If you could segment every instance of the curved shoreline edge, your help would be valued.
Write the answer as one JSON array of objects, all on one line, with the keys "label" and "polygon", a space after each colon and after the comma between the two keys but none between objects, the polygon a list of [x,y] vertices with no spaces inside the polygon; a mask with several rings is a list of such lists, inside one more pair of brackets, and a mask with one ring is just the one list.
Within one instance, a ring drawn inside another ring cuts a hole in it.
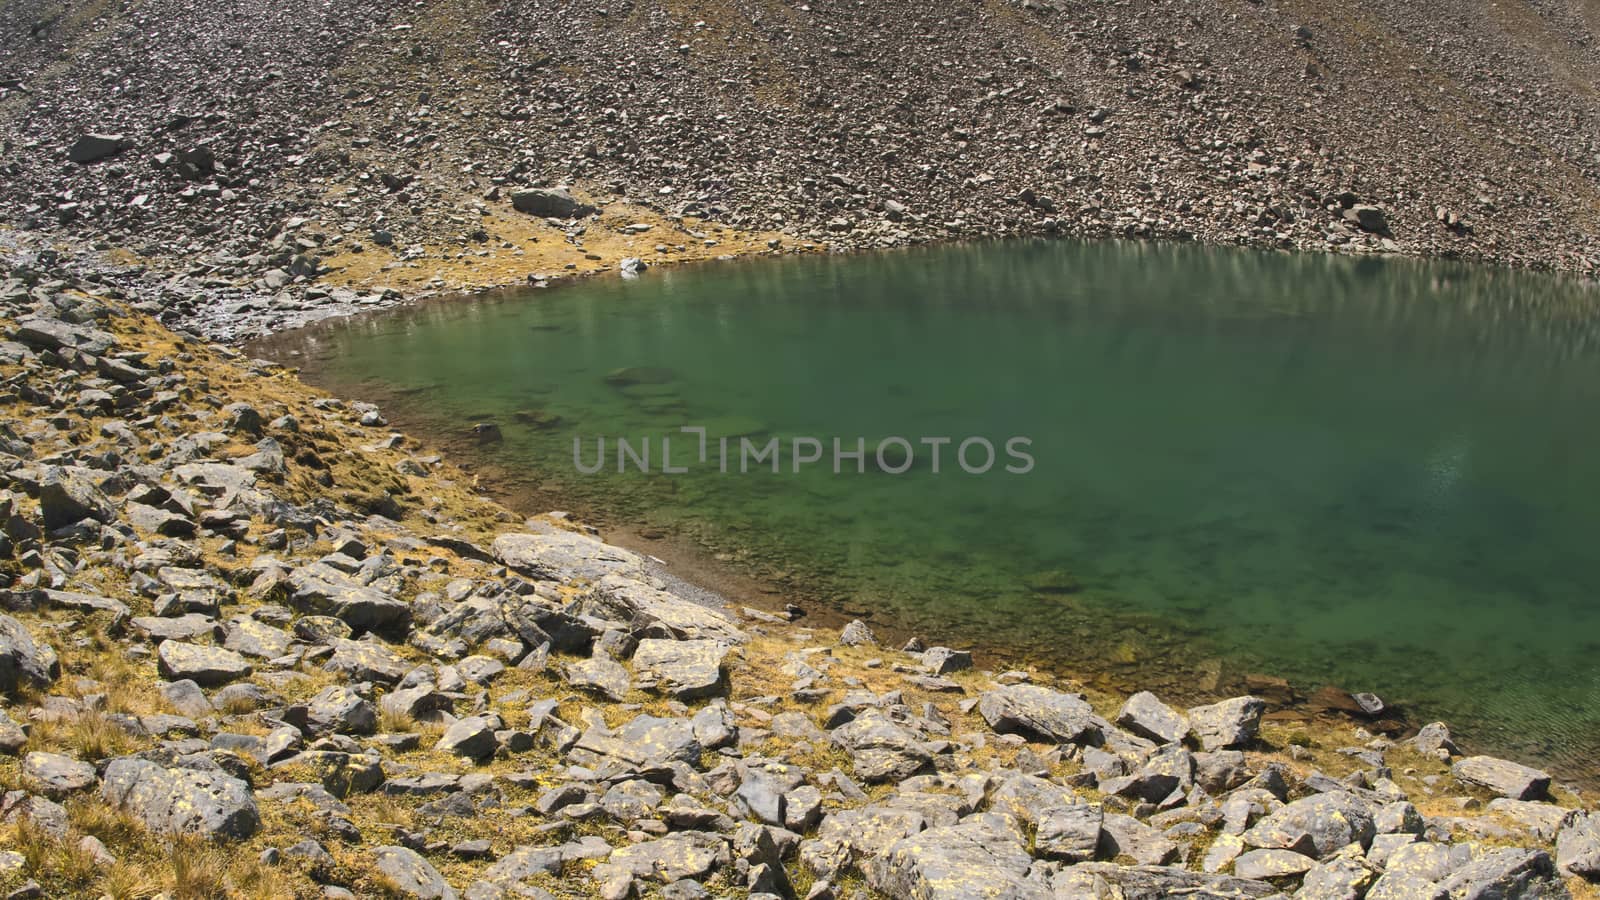
[{"label": "curved shoreline edge", "polygon": [[381,409],[318,395],[286,370],[165,329],[112,288],[9,262],[1,276],[5,585],[0,597],[0,787],[0,885],[55,897],[123,891],[129,880],[202,896],[627,897],[648,891],[813,897],[1160,897],[1183,891],[1222,896],[1591,896],[1600,870],[1600,828],[1591,797],[1524,765],[1458,753],[1442,725],[1394,742],[1335,719],[1284,725],[1258,697],[1175,710],[1153,695],[1091,696],[1038,671],[985,671],[960,647],[881,647],[862,623],[826,633],[767,614],[713,610],[652,575],[647,562],[558,515],[525,521],[476,493],[464,473],[387,427]]}]

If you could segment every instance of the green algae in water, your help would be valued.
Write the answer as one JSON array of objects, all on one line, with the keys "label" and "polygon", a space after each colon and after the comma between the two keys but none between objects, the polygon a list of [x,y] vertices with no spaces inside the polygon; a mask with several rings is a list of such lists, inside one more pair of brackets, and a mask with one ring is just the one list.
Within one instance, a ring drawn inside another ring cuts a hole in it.
[{"label": "green algae in water", "polygon": [[[696,537],[761,569],[793,571],[797,582],[949,642],[1011,646],[1126,680],[1199,693],[1218,655],[1236,672],[1263,670],[1311,687],[1331,682],[1464,725],[1478,744],[1580,765],[1600,746],[1600,572],[1593,547],[1600,521],[1600,348],[1590,287],[1536,275],[1460,266],[1123,244],[1017,243],[838,258],[796,258],[652,272],[640,280],[597,279],[511,301],[443,303],[316,332],[311,373],[347,391],[378,383],[412,422],[458,434],[487,411],[503,426],[505,443],[489,451],[497,464],[529,472],[582,504]],[[967,476],[946,461],[937,476],[923,458],[902,476],[847,466],[723,475],[703,464],[682,475],[576,472],[573,437],[655,437],[671,436],[675,464],[694,455],[683,425],[704,425],[715,435],[879,442],[890,436],[1031,437],[1032,472]]]}]

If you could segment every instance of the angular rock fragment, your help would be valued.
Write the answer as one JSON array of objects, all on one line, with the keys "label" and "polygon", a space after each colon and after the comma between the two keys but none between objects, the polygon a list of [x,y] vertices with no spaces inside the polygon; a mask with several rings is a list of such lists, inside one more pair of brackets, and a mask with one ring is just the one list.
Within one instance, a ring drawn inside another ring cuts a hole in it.
[{"label": "angular rock fragment", "polygon": [[996,732],[1020,734],[1030,739],[1056,743],[1099,743],[1102,735],[1101,721],[1083,695],[1062,693],[1035,685],[1018,684],[1005,686],[982,695],[976,708],[984,719]]},{"label": "angular rock fragment", "polygon": [[1180,742],[1189,732],[1189,723],[1186,717],[1164,704],[1152,692],[1138,692],[1128,698],[1119,711],[1115,720],[1116,724],[1139,736],[1162,743]]},{"label": "angular rock fragment", "polygon": [[102,780],[102,794],[107,803],[127,810],[153,830],[166,833],[196,835],[218,840],[250,838],[260,827],[260,816],[250,788],[244,781],[219,772],[165,767],[149,761],[133,758],[118,758],[109,763]]},{"label": "angular rock fragment", "polygon": [[1191,727],[1204,749],[1209,751],[1244,747],[1254,740],[1259,732],[1261,717],[1266,705],[1260,698],[1246,696],[1225,700],[1218,703],[1191,708],[1188,712]]},{"label": "angular rock fragment", "polygon": [[722,667],[729,646],[719,641],[707,640],[677,641],[646,638],[640,641],[633,658],[634,671],[642,678],[647,677],[661,690],[681,700],[693,700],[715,695],[723,690],[725,681]]},{"label": "angular rock fragment", "polygon": [[374,868],[383,877],[389,890],[400,897],[410,900],[457,900],[458,895],[433,866],[413,850],[397,846],[380,846],[374,850]]},{"label": "angular rock fragment", "polygon": [[35,640],[32,634],[20,621],[0,613],[0,694],[14,694],[19,687],[46,688],[60,675],[60,664],[56,653],[49,645]]},{"label": "angular rock fragment", "polygon": [[1486,788],[1504,797],[1516,800],[1537,800],[1546,796],[1552,780],[1548,773],[1512,762],[1488,756],[1475,756],[1460,760],[1453,765],[1452,774],[1460,781]]},{"label": "angular rock fragment", "polygon": [[170,640],[162,643],[157,649],[158,667],[162,676],[169,680],[188,679],[203,687],[216,686],[248,676],[254,671],[246,659],[239,654],[229,650]]}]

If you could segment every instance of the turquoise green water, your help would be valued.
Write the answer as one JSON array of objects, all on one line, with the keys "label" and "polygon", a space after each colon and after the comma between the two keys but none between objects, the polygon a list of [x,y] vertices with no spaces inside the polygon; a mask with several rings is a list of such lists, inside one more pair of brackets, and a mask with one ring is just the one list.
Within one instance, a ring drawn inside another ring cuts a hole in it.
[{"label": "turquoise green water", "polygon": [[[1444,716],[1479,746],[1529,753],[1573,771],[1587,768],[1600,741],[1600,416],[1600,354],[1592,288],[1545,277],[1466,267],[1122,244],[1025,243],[653,270],[639,280],[601,279],[506,300],[433,304],[294,337],[312,377],[358,395],[382,396],[405,422],[448,435],[494,420],[505,436],[488,457],[581,506],[689,536],[763,574],[781,573],[837,603],[960,645],[1006,646],[1125,684],[1155,684],[1179,696],[1230,687],[1247,671],[1285,676],[1305,690],[1326,684],[1376,692],[1419,716]],[[891,437],[987,437],[1000,457],[989,474],[966,475],[945,447],[939,474],[922,458],[907,474],[832,472],[830,441]],[[660,475],[659,436],[692,425],[784,442],[784,472],[721,473],[695,460],[691,435],[673,439],[673,464],[693,463],[688,474]],[[651,473],[617,474],[613,438],[654,436]],[[824,441],[824,461],[792,473],[787,442],[808,435]],[[573,467],[574,436],[591,462],[597,436],[607,437],[608,470],[585,476]],[[1031,438],[1032,472],[1007,474],[1006,439]]]}]

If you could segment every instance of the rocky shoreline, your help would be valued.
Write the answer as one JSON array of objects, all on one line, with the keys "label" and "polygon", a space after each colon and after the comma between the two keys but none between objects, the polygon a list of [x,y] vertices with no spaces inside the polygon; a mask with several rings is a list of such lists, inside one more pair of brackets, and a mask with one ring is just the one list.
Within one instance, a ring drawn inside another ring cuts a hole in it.
[{"label": "rocky shoreline", "polygon": [[46,0],[0,6],[0,223],[48,238],[39,248],[132,285],[167,323],[218,339],[240,339],[429,292],[461,292],[592,271],[735,254],[850,250],[1032,235],[1161,239],[1291,250],[1456,258],[1593,275],[1600,264],[1596,122],[1600,44],[1586,15],[1555,2],[1516,15],[1469,1],[1439,13],[1399,0],[1302,6],[1210,0],[1180,12],[1051,0],[898,4],[738,2],[691,10],[656,4],[564,5],[538,2],[243,1],[225,9],[161,0],[63,10]]},{"label": "rocky shoreline", "polygon": [[819,632],[798,615],[707,606],[642,555],[609,545],[562,513],[523,520],[474,492],[462,472],[386,427],[381,410],[316,394],[284,369],[165,329],[113,287],[64,276],[35,262],[0,271],[3,466],[0,614],[0,890],[13,897],[698,897],[1123,897],[1485,898],[1595,896],[1600,836],[1591,798],[1526,765],[1460,752],[1440,723],[1390,740],[1349,719],[1285,720],[1257,696],[1175,710],[1150,693],[1111,697],[943,646],[880,647],[865,623]]}]

